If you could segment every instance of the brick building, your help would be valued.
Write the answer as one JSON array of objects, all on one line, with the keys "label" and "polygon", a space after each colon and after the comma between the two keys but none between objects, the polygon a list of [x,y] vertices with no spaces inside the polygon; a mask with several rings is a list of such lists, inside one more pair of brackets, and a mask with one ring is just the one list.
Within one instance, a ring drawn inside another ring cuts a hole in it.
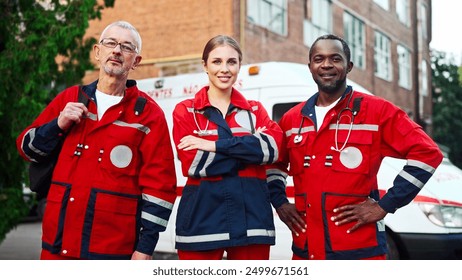
[{"label": "brick building", "polygon": [[[206,0],[142,0],[138,1],[116,0],[113,8],[103,10],[101,21],[97,20],[91,22],[86,35],[99,38],[99,32],[110,22],[121,19],[131,22],[141,33],[143,40],[142,54],[143,58],[142,65],[131,74],[131,78],[137,79],[202,71],[201,54],[205,44],[213,35],[222,34],[231,35],[239,41],[243,50],[245,64],[266,61],[286,61],[307,64],[309,47],[317,36],[327,33],[334,33],[346,39],[352,50],[352,59],[355,66],[349,77],[372,92],[393,102],[405,110],[430,133],[432,108],[431,93],[430,43],[431,39],[431,0],[363,0],[359,1],[339,0],[225,0],[218,1]],[[93,81],[97,76],[97,71],[87,73],[84,82]]]}]

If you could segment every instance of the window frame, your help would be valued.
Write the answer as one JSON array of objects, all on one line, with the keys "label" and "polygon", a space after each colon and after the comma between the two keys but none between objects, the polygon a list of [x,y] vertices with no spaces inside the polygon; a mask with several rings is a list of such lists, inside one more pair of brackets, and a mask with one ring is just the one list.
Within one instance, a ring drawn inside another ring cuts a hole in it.
[{"label": "window frame", "polygon": [[388,0],[373,0],[373,2],[385,10],[389,11],[390,9],[390,1]]},{"label": "window frame", "polygon": [[361,20],[350,13],[345,11],[343,15],[344,33],[345,39],[348,43],[350,47],[351,53],[351,60],[355,65],[355,67],[362,69],[366,69],[366,62],[365,31],[365,23]]},{"label": "window frame", "polygon": [[376,76],[385,80],[390,81],[392,80],[392,74],[391,51],[391,42],[390,38],[383,33],[375,29],[374,36],[374,60],[375,68],[374,72]]},{"label": "window frame", "polygon": [[[288,7],[287,0],[254,0],[250,1],[247,1],[246,8],[247,6],[246,15],[248,22],[262,27],[274,33],[284,36],[288,36],[288,18],[287,11]],[[276,20],[279,16],[280,20]]]},{"label": "window frame", "polygon": [[404,88],[408,89],[412,89],[412,64],[411,53],[410,49],[402,45],[398,44],[397,46],[398,64],[398,85]]},{"label": "window frame", "polygon": [[396,14],[400,22],[404,24],[405,26],[409,27],[410,25],[410,1],[408,0],[396,0]]},{"label": "window frame", "polygon": [[303,34],[304,36],[303,41],[306,46],[311,47],[311,45],[318,37],[327,33],[332,33],[333,27],[332,0],[306,0],[306,7],[311,7],[311,10],[307,11],[303,24]]}]

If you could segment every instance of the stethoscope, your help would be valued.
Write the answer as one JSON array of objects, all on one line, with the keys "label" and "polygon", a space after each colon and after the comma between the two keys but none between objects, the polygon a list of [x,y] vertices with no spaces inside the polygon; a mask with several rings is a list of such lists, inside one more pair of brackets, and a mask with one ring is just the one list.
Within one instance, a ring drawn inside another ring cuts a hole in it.
[{"label": "stethoscope", "polygon": [[[193,130],[193,133],[198,135],[199,136],[208,136],[213,134],[213,131],[208,130],[209,125],[210,121],[208,118],[206,124],[205,129],[201,129],[201,128],[197,120],[196,114],[198,111],[194,109],[193,110],[193,118],[197,128],[197,130]],[[251,134],[255,134],[255,129],[254,124],[252,118],[251,112],[248,110],[244,110],[247,112],[249,119],[250,128]]]},{"label": "stethoscope", "polygon": [[[337,116],[336,126],[335,131],[334,142],[335,148],[333,145],[330,149],[339,152],[348,152],[344,150],[347,144],[351,134],[355,117],[358,113],[360,109],[361,98],[356,98],[353,102],[353,108],[349,107],[353,95],[353,91],[350,87],[350,90],[348,100],[345,107],[341,109]],[[341,117],[347,117],[350,119],[350,123],[347,136],[345,141],[341,148],[339,148],[338,139],[338,132],[340,124]],[[296,144],[300,143],[303,139],[303,135],[301,133],[304,121],[303,115],[297,134],[294,138],[294,143]],[[344,113],[351,112],[351,117]]]},{"label": "stethoscope", "polygon": [[206,124],[205,129],[202,130],[201,127],[200,127],[196,117],[197,110],[194,109],[193,116],[197,129],[198,130],[194,130],[193,133],[198,135],[199,136],[208,136],[212,134],[212,131],[209,131],[208,128],[210,121],[208,118]]}]

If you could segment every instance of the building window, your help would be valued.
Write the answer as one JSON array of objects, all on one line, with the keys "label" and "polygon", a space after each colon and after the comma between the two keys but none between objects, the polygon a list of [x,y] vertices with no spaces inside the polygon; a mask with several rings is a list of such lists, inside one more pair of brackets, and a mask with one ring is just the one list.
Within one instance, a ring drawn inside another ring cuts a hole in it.
[{"label": "building window", "polygon": [[410,25],[410,11],[409,0],[397,0],[396,3],[396,12],[399,19],[402,23],[409,27]]},{"label": "building window", "polygon": [[399,85],[407,89],[411,89],[411,55],[409,50],[403,46],[399,45],[397,46],[398,60],[398,72],[399,76],[398,81]]},{"label": "building window", "polygon": [[304,44],[309,47],[311,47],[311,44],[320,36],[328,33],[332,33],[332,14],[331,1],[327,0],[306,0],[306,13],[304,23]]},{"label": "building window", "polygon": [[253,0],[251,1],[247,1],[247,18],[249,22],[263,27],[271,31],[281,35],[287,35],[287,0]]},{"label": "building window", "polygon": [[375,3],[384,9],[388,11],[389,9],[389,0],[374,0]]},{"label": "building window", "polygon": [[425,60],[422,60],[421,65],[421,82],[422,82],[420,94],[423,96],[428,96],[428,73],[427,64]]},{"label": "building window", "polygon": [[376,31],[375,34],[374,57],[375,67],[375,74],[376,76],[389,81],[391,80],[392,73],[391,70],[391,46],[390,39],[381,33]]},{"label": "building window", "polygon": [[428,38],[427,23],[427,9],[425,5],[423,3],[420,7],[420,26],[421,34],[422,38]]},{"label": "building window", "polygon": [[364,69],[365,67],[365,32],[364,23],[360,20],[349,13],[345,12],[343,17],[344,25],[344,33],[345,39],[348,43],[350,47],[351,51],[351,59],[355,66]]}]

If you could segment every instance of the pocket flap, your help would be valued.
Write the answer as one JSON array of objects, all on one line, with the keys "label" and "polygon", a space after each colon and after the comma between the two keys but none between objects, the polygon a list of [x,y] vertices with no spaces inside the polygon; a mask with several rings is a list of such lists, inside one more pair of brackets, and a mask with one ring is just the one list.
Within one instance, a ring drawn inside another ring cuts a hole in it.
[{"label": "pocket flap", "polygon": [[98,193],[96,199],[95,210],[116,213],[131,215],[136,215],[138,201],[137,199],[123,196],[105,193]]},{"label": "pocket flap", "polygon": [[331,211],[336,208],[346,205],[355,204],[361,203],[367,199],[367,195],[358,195],[344,194],[340,194],[326,193],[325,196],[324,205],[324,209],[327,211]]}]

